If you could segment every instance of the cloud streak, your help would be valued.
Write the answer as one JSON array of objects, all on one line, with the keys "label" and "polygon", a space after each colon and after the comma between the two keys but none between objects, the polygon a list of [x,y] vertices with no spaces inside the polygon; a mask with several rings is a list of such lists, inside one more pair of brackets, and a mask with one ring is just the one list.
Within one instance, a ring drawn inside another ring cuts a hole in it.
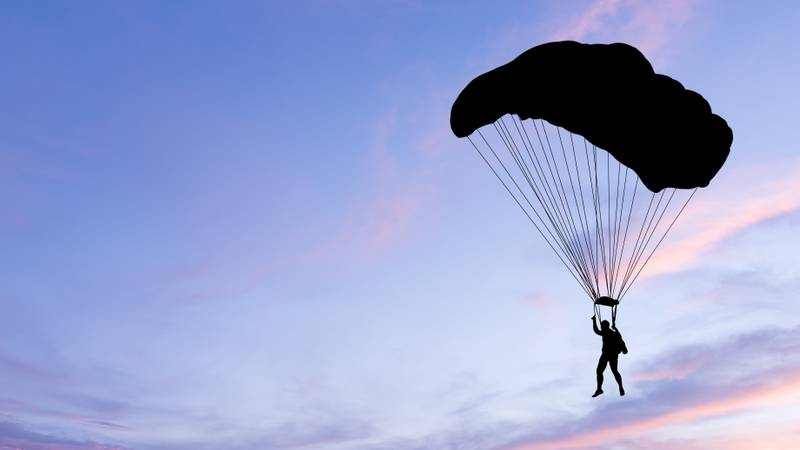
[{"label": "cloud streak", "polygon": [[694,421],[716,416],[730,414],[749,408],[757,407],[761,408],[778,404],[795,402],[800,394],[800,373],[775,385],[762,386],[741,391],[735,394],[730,398],[721,398],[701,404],[688,406],[641,420],[633,421],[620,425],[548,440],[513,447],[514,450],[567,449],[572,449],[598,446],[630,436],[642,434],[675,425],[686,424]]},{"label": "cloud streak", "polygon": [[70,422],[88,427],[109,429],[119,431],[128,431],[129,427],[106,420],[94,418],[79,414],[54,410],[54,409],[38,407],[22,401],[9,399],[0,399],[0,409],[6,416],[11,417],[19,415],[29,415],[41,418],[47,418]]},{"label": "cloud streak", "polygon": [[[657,358],[645,366],[644,374],[659,371],[670,376],[651,376],[643,378],[645,395],[632,403],[601,406],[578,420],[565,418],[563,423],[501,448],[513,450],[564,449],[598,448],[630,439],[650,439],[652,434],[671,427],[699,423],[706,419],[720,417],[734,417],[738,414],[777,406],[798,404],[800,398],[800,328],[787,330],[767,330],[738,336],[723,343],[679,348]],[[681,381],[674,381],[675,375],[680,373]]]},{"label": "cloud streak", "polygon": [[127,450],[123,447],[116,446],[90,441],[79,441],[67,439],[32,431],[16,423],[10,422],[0,422],[0,450],[19,450],[23,449],[28,450]]},{"label": "cloud streak", "polygon": [[666,245],[655,253],[642,275],[647,277],[681,270],[688,267],[716,248],[725,240],[751,227],[800,209],[800,181],[795,174],[800,168],[800,160],[763,165],[759,167],[745,166],[725,176],[721,182],[714,183],[705,190],[699,192],[696,201],[692,202],[676,225],[678,233],[667,237]]},{"label": "cloud streak", "polygon": [[662,60],[669,43],[675,39],[678,33],[696,14],[695,8],[702,2],[687,0],[663,0],[644,2],[633,0],[597,0],[592,3],[579,15],[559,28],[553,35],[551,40],[574,40],[596,42],[624,41],[636,45],[651,61],[658,62]]}]

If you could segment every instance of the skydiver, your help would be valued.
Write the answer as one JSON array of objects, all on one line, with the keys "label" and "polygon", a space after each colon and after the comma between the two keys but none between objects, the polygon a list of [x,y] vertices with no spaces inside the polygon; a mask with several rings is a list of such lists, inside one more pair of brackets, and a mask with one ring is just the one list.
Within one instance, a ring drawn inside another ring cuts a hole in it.
[{"label": "skydiver", "polygon": [[603,344],[601,353],[596,370],[597,384],[596,390],[592,397],[596,397],[603,393],[602,387],[603,381],[603,373],[608,363],[619,387],[620,396],[624,396],[625,393],[622,382],[622,378],[618,370],[618,357],[619,353],[627,354],[628,350],[621,336],[614,323],[610,328],[608,320],[601,320],[601,329],[597,329],[596,318],[593,314],[591,318],[593,322],[593,329],[596,334],[601,336]]}]

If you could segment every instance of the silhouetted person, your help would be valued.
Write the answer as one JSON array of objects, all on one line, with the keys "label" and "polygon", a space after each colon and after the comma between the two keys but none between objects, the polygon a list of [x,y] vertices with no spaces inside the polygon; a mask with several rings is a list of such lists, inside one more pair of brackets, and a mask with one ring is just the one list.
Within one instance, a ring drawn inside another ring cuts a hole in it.
[{"label": "silhouetted person", "polygon": [[619,391],[621,396],[625,394],[622,382],[622,378],[618,370],[618,357],[619,353],[627,354],[627,349],[621,335],[615,325],[611,328],[607,320],[601,321],[601,329],[598,329],[595,316],[592,316],[593,325],[593,329],[596,334],[602,336],[603,345],[602,348],[602,353],[599,359],[596,371],[597,381],[597,387],[593,397],[595,397],[603,393],[602,387],[603,381],[603,373],[608,363],[619,387]]}]

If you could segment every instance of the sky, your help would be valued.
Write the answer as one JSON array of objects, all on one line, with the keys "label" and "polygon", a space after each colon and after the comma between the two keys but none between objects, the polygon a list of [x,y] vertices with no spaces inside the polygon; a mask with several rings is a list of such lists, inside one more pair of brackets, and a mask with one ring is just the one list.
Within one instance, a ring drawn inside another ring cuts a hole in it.
[{"label": "sky", "polygon": [[[800,71],[799,5],[794,1],[610,0],[472,2],[313,0],[292,2],[254,1],[6,2],[0,10],[0,250],[0,449],[65,450],[111,449],[496,450],[569,449],[790,449],[800,438],[800,271],[796,265],[800,219],[800,159],[796,137]],[[591,397],[600,342],[590,327],[591,304],[467,143],[448,129],[451,103],[470,79],[541,43],[565,38],[594,43],[627,42],[641,49],[656,69],[702,94],[734,130],[729,160],[707,189],[701,189],[619,309],[619,323],[630,352],[619,360],[628,395]]]}]

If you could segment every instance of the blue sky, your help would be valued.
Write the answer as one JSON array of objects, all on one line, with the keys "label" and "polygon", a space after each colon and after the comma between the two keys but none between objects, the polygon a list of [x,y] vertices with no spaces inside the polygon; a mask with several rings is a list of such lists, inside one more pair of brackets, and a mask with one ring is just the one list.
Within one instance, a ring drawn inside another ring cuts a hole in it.
[{"label": "blue sky", "polygon": [[[800,9],[794,2],[653,1],[611,0],[510,2],[330,1],[297,2],[14,2],[0,10],[0,47],[5,63],[0,75],[0,243],[6,262],[0,271],[0,449],[310,449],[331,450],[603,448],[787,449],[800,439],[800,318],[796,228],[800,221],[800,161],[795,131],[800,100],[800,55],[796,30]],[[590,398],[600,343],[590,328],[591,309],[577,286],[468,145],[449,132],[449,106],[467,81],[534,45],[556,39],[630,43],[641,49],[657,69],[704,95],[735,132],[731,156],[710,187],[700,192],[620,309],[620,324],[631,352],[620,361],[629,395]]]}]

